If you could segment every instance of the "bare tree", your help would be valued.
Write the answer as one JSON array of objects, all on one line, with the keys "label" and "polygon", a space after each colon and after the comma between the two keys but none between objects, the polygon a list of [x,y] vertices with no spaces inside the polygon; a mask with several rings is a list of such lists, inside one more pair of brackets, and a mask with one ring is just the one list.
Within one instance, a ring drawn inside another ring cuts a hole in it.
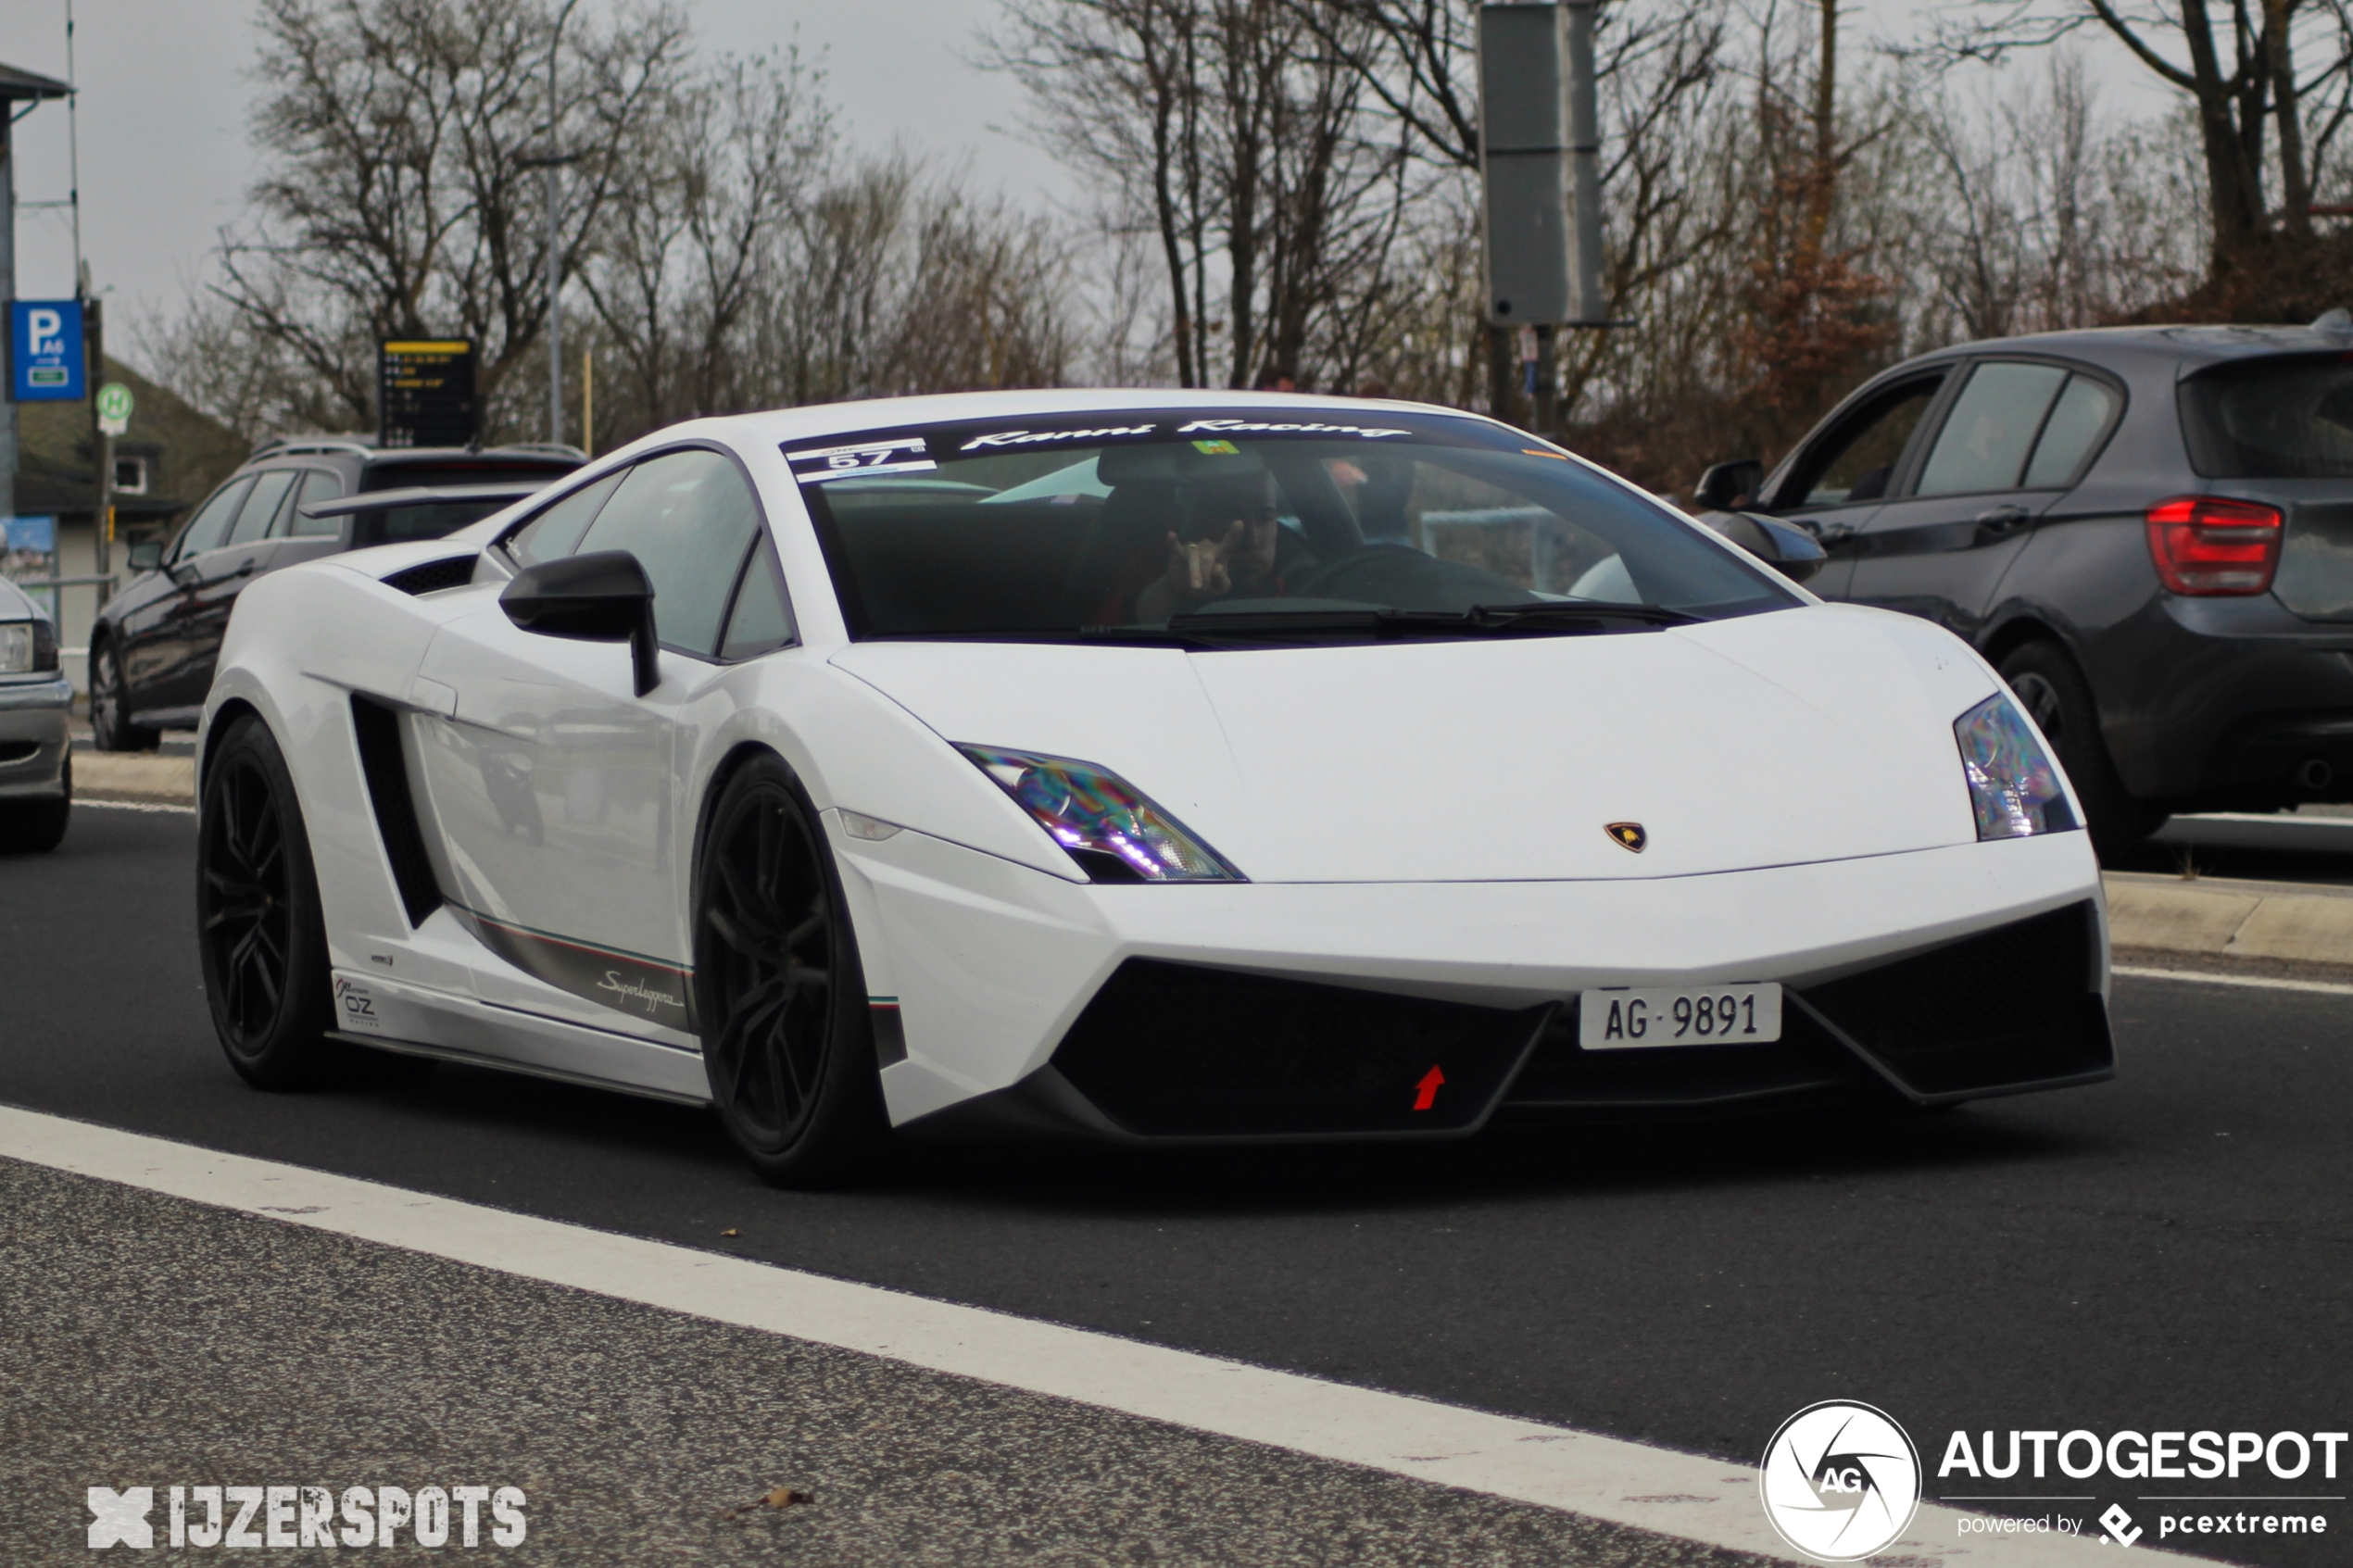
[{"label": "bare tree", "polygon": [[[2051,44],[2089,29],[2106,32],[2150,73],[2184,94],[2196,118],[2207,191],[2211,270],[2217,278],[2259,267],[2267,240],[2281,233],[2296,242],[2310,237],[2315,179],[2353,107],[2353,25],[2341,0],[2171,0],[2135,6],[2125,0],[1980,0],[1976,6],[1940,26],[1934,53],[1942,61],[2000,60],[2010,52]],[[2299,77],[2298,56],[2318,69]]]}]

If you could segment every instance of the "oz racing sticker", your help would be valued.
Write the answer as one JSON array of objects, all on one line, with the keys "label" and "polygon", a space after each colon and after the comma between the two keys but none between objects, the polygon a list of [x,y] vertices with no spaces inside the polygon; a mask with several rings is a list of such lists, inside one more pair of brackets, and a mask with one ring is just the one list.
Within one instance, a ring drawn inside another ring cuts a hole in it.
[{"label": "oz racing sticker", "polygon": [[342,1028],[346,1030],[380,1033],[383,1026],[373,995],[366,983],[338,974],[333,983],[335,1003]]},{"label": "oz racing sticker", "polygon": [[865,475],[934,470],[938,465],[929,458],[927,444],[922,436],[906,437],[806,449],[786,449],[785,454],[796,479],[801,484],[822,483]]}]

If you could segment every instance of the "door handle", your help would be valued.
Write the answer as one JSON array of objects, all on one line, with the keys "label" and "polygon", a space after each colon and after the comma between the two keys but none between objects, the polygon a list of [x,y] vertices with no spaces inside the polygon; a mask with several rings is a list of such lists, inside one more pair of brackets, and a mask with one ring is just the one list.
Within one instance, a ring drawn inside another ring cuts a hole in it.
[{"label": "door handle", "polygon": [[254,568],[256,558],[248,557],[240,562],[233,575],[243,577],[250,575]]},{"label": "door handle", "polygon": [[2025,508],[2014,505],[2005,505],[1978,515],[1976,521],[1980,528],[1992,534],[2002,535],[2017,531],[2032,521],[2032,514]]}]

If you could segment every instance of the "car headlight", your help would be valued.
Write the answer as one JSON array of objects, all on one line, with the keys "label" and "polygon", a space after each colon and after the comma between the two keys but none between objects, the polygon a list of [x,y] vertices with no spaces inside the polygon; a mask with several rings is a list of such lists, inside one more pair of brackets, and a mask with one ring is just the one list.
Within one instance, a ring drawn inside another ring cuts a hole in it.
[{"label": "car headlight", "polygon": [[19,674],[56,670],[57,666],[57,652],[54,636],[47,622],[43,621],[0,622],[0,674]]},{"label": "car headlight", "polygon": [[959,745],[959,748],[1033,816],[1095,882],[1235,882],[1248,880],[1163,809],[1109,770],[1080,760],[988,746]]},{"label": "car headlight", "polygon": [[2007,695],[1998,693],[1964,713],[1954,724],[1981,841],[2028,836],[2078,828],[2060,774],[2032,728]]}]

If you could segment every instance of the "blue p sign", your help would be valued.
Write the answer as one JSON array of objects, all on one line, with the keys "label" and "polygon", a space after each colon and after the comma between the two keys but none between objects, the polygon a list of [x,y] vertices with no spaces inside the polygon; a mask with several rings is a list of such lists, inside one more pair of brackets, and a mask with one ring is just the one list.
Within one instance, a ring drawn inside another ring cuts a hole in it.
[{"label": "blue p sign", "polygon": [[16,401],[78,401],[85,395],[82,304],[77,300],[13,301],[11,326],[12,397]]}]

